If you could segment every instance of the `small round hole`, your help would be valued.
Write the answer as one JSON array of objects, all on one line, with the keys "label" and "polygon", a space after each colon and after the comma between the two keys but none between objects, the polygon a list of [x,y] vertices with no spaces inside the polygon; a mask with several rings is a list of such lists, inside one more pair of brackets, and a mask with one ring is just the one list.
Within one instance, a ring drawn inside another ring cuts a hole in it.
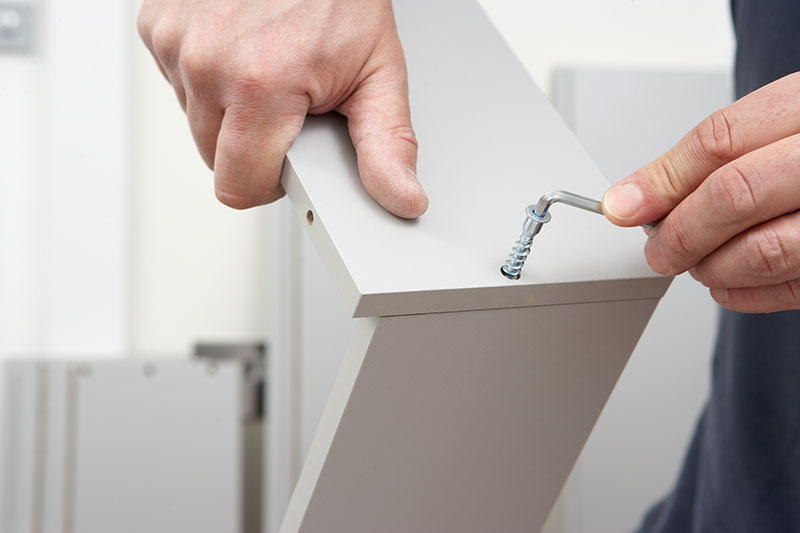
[{"label": "small round hole", "polygon": [[306,219],[309,226],[310,226],[313,224],[314,220],[314,215],[312,211],[310,210],[308,210],[306,214]]}]

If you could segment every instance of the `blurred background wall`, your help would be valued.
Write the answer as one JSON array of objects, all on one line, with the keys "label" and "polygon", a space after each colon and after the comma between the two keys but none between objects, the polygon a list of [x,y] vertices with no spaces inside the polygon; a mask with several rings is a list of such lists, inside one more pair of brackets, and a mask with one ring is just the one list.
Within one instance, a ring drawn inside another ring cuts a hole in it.
[{"label": "blurred background wall", "polygon": [[[138,0],[15,0],[34,8],[36,33],[32,50],[0,53],[0,358],[85,356],[128,357],[186,354],[196,340],[249,340],[276,336],[271,275],[270,206],[239,213],[218,204],[213,195],[211,174],[198,156],[178,102],[135,33]],[[554,1],[483,0],[479,1],[535,79],[551,95],[556,67],[571,66],[728,71],[734,52],[727,1],[590,0]],[[704,394],[702,379],[692,393],[697,405]],[[683,419],[679,430],[685,432],[693,421]],[[631,160],[628,169],[644,162]],[[623,177],[609,174],[610,182]]]}]

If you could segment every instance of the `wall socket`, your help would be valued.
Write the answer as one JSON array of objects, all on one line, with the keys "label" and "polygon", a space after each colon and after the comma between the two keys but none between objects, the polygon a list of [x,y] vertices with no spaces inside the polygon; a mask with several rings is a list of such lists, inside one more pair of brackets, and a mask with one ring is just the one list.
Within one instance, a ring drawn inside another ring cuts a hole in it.
[{"label": "wall socket", "polygon": [[0,2],[0,52],[26,52],[32,50],[34,45],[34,24],[35,12],[32,2]]}]

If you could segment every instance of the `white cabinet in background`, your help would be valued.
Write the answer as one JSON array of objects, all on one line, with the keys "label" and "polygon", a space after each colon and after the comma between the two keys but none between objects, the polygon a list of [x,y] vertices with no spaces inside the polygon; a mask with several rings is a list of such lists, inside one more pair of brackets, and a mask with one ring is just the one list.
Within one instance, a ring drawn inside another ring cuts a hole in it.
[{"label": "white cabinet in background", "polygon": [[4,474],[0,504],[0,531],[12,533],[138,533],[142,532],[255,533],[260,530],[260,505],[252,505],[251,495],[258,499],[260,483],[253,485],[250,473],[259,471],[262,425],[245,402],[248,393],[243,364],[230,362],[206,363],[180,359],[152,360],[106,360],[21,361],[8,363],[4,370],[3,426]]}]

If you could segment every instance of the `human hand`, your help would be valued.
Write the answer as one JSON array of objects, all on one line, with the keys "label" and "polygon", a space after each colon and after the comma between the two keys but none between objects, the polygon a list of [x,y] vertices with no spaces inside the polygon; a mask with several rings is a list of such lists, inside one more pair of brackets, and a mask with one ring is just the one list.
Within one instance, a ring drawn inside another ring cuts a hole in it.
[{"label": "human hand", "polygon": [[662,222],[649,234],[644,253],[650,266],[657,273],[675,275],[688,270],[693,277],[708,287],[713,298],[727,309],[743,312],[769,312],[800,308],[800,115],[800,114],[800,72],[785,77],[745,97],[701,122],[669,151],[611,188],[603,198],[603,211],[614,224],[632,226],[661,218]]},{"label": "human hand", "polygon": [[396,29],[390,0],[290,0],[275,2],[240,0],[218,2],[183,0],[145,0],[138,19],[138,30],[165,77],[171,83],[188,118],[189,125],[200,154],[214,173],[215,192],[219,200],[228,206],[241,209],[271,202],[284,195],[279,180],[285,153],[301,129],[306,113],[324,113],[334,110],[347,116],[350,135],[356,150],[359,173],[367,192],[391,213],[404,218],[415,218],[427,210],[428,200],[416,177],[417,145],[410,118],[406,66]]}]

